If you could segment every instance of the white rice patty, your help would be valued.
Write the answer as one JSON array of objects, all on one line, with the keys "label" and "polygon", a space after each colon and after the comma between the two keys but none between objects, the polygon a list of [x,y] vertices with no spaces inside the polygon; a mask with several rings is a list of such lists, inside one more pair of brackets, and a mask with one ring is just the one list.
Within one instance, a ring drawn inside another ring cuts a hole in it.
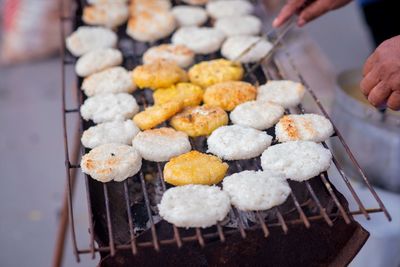
[{"label": "white rice patty", "polygon": [[292,114],[284,117],[276,124],[275,128],[275,132],[277,139],[281,142],[300,140],[319,142],[326,141],[334,132],[333,126],[331,122],[325,117],[317,114]]},{"label": "white rice patty", "polygon": [[120,182],[136,174],[141,169],[142,160],[138,152],[131,146],[120,144],[109,143],[107,144],[101,145],[93,149],[82,157],[81,164],[81,168],[83,172],[91,176],[92,178],[101,182],[108,182],[112,180]]},{"label": "white rice patty", "polygon": [[172,8],[172,13],[180,26],[199,26],[203,24],[207,21],[208,17],[206,12],[204,9],[200,7],[183,5],[179,5]]},{"label": "white rice patty", "polygon": [[221,54],[226,58],[230,60],[238,61],[244,63],[250,63],[257,62],[267,55],[272,48],[272,44],[266,40],[261,38],[257,36],[243,35],[239,35],[230,37],[226,40],[222,46],[221,50]]},{"label": "white rice patty", "polygon": [[262,24],[259,18],[249,15],[243,16],[231,16],[218,19],[215,23],[214,27],[222,31],[226,36],[247,35],[256,35],[260,33]]},{"label": "white rice patty", "polygon": [[253,5],[247,1],[243,0],[221,0],[219,1],[213,1],[209,2],[206,6],[206,9],[210,16],[214,18],[220,18],[230,16],[240,16],[252,13],[254,9]]},{"label": "white rice patty", "polygon": [[265,101],[250,101],[241,104],[236,107],[230,114],[230,118],[233,123],[240,125],[254,128],[258,130],[263,130],[267,129],[271,127],[283,116],[284,112],[284,108],[278,105],[271,102]]},{"label": "white rice patty", "polygon": [[97,49],[89,52],[85,54],[77,60],[75,67],[76,73],[81,77],[85,77],[90,75],[94,73],[102,71],[108,68],[116,66],[121,64],[123,60],[122,54],[119,50],[111,48],[103,48],[101,49]]},{"label": "white rice patty", "polygon": [[125,121],[117,121],[101,123],[97,125],[91,127],[83,132],[81,139],[81,141],[84,147],[91,148],[97,147],[97,146],[109,143],[126,144],[130,144],[132,140],[140,131],[139,129],[132,120],[127,120]]},{"label": "white rice patty", "polygon": [[232,204],[239,209],[244,211],[259,210],[266,210],[278,205],[284,203],[291,191],[291,190],[286,180],[280,175],[264,171],[244,171],[230,175],[224,178],[223,183],[223,190],[227,192],[230,196]]},{"label": "white rice patty", "polygon": [[132,144],[139,152],[144,159],[151,161],[160,162],[164,162],[169,160],[173,157],[183,154],[191,150],[191,145],[188,137],[185,133],[175,130],[171,128],[156,128],[158,129],[147,130],[139,133],[133,140]]},{"label": "white rice patty", "polygon": [[230,209],[230,200],[228,194],[216,186],[198,185],[185,185],[168,189],[163,195],[160,203],[158,207],[160,215],[163,219],[179,227],[200,227],[205,228],[214,225],[225,218]]},{"label": "white rice patty", "polygon": [[124,68],[119,66],[115,67],[112,67],[100,72],[92,74],[84,79],[81,89],[84,91],[87,96],[93,96],[98,94],[115,93],[132,93],[136,88],[132,80],[131,73]]},{"label": "white rice patty", "polygon": [[271,81],[268,81],[265,85],[259,86],[257,96],[257,100],[271,101],[284,107],[285,108],[289,108],[297,106],[302,100],[304,96],[305,90],[304,86],[300,83],[288,80],[275,80]]},{"label": "white rice patty", "polygon": [[104,48],[115,47],[117,43],[117,35],[112,31],[106,28],[102,27],[97,27],[81,26],[79,28],[66,38],[66,46],[69,51],[75,56],[81,56],[86,53],[97,49]]},{"label": "white rice patty", "polygon": [[138,111],[139,113],[139,107],[135,99],[132,95],[124,93],[120,93],[116,94],[102,94],[87,98],[83,104],[80,109],[81,116],[86,120],[91,120],[95,123],[100,123],[110,121],[123,121],[127,119],[131,119]]},{"label": "white rice patty", "polygon": [[332,156],[329,150],[325,148],[320,144],[309,141],[291,141],[285,143],[274,145],[264,151],[261,157],[261,165],[264,171],[265,170],[279,173],[285,176],[285,178],[297,181],[303,181],[314,177],[327,170],[331,164]]},{"label": "white rice patty", "polygon": [[186,45],[189,49],[193,50],[197,54],[207,54],[215,52],[219,50],[225,38],[224,33],[217,29],[208,27],[182,27],[174,33],[171,40],[173,44],[181,44]]},{"label": "white rice patty", "polygon": [[169,60],[174,62],[182,68],[186,68],[193,64],[195,55],[196,54],[184,45],[180,44],[162,44],[162,45],[150,47],[143,55],[143,64],[150,64],[160,59]]},{"label": "white rice patty", "polygon": [[207,139],[208,151],[209,152],[223,159],[230,160],[236,160],[253,158],[259,156],[271,143],[273,137],[266,133],[255,129],[238,125],[221,126],[214,131]]}]

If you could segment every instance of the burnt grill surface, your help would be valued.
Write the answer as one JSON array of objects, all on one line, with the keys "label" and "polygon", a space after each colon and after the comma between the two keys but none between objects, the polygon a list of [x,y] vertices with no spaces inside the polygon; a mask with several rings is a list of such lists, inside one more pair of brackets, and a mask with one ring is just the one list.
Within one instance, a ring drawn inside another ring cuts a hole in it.
[{"label": "burnt grill surface", "polygon": [[[144,253],[149,257],[153,257],[148,248],[165,253],[173,247],[186,251],[193,247],[206,247],[203,252],[207,254],[210,247],[218,246],[227,249],[226,242],[233,247],[242,242],[248,245],[254,240],[254,245],[259,246],[264,242],[266,247],[282,233],[286,234],[287,242],[296,243],[296,233],[307,236],[307,231],[310,236],[315,231],[329,235],[328,230],[317,230],[324,227],[345,233],[350,228],[356,232],[349,232],[349,236],[360,230],[351,216],[362,213],[368,219],[371,212],[383,212],[391,219],[383,204],[365,177],[340,134],[335,127],[335,135],[331,138],[338,138],[344,146],[356,169],[360,171],[373,196],[378,204],[378,208],[366,208],[357,195],[350,182],[344,174],[338,161],[334,157],[333,162],[350,191],[359,209],[353,211],[349,211],[347,202],[330,182],[326,172],[308,181],[301,183],[289,181],[292,193],[284,204],[264,212],[242,212],[233,208],[226,219],[215,226],[205,229],[181,229],[162,221],[158,214],[157,207],[163,192],[171,186],[163,182],[162,171],[165,164],[145,161],[141,170],[137,175],[122,182],[101,183],[85,175],[86,192],[88,201],[90,248],[79,248],[76,241],[73,209],[71,198],[71,171],[79,167],[79,162],[70,162],[67,123],[68,114],[77,112],[85,97],[79,88],[83,79],[78,79],[76,107],[66,107],[66,89],[65,74],[67,66],[73,66],[75,59],[62,47],[61,55],[62,67],[63,118],[67,181],[69,186],[69,208],[74,251],[78,261],[80,254],[91,253],[94,258],[95,252],[100,252],[106,261],[110,256],[133,255]],[[124,56],[123,66],[130,70],[141,63],[142,54],[149,46],[169,42],[168,38],[154,44],[136,42],[125,34],[125,24],[118,31],[119,40],[118,45]],[[284,79],[285,75],[277,61],[273,59],[267,64],[244,65],[246,71],[245,80],[255,85],[264,83],[270,79]],[[261,170],[259,157],[252,160],[228,161],[229,167],[228,174],[245,170]],[[66,23],[73,23],[74,29],[82,25],[81,16],[83,2],[81,0],[73,16],[61,17],[61,37],[63,42],[67,34],[65,30]],[[151,90],[137,90],[133,94],[141,108],[153,103]],[[192,148],[206,153],[206,137],[191,138]],[[314,94],[293,64],[294,70],[325,116],[330,118]],[[207,56],[196,56],[196,62],[222,57],[218,53]],[[80,133],[94,124],[81,120]],[[287,112],[305,113],[301,105]],[[199,259],[199,267],[206,256],[202,255]],[[225,252],[231,259],[235,258],[233,253]],[[269,129],[267,133],[274,136],[274,129]],[[88,153],[87,149],[81,148],[81,154]],[[287,54],[287,60],[292,61],[291,56]],[[223,263],[213,262],[218,266]],[[224,259],[223,254],[217,257]],[[259,241],[260,237],[267,241]],[[315,243],[325,243],[321,240]],[[350,226],[346,231],[345,225]]]}]

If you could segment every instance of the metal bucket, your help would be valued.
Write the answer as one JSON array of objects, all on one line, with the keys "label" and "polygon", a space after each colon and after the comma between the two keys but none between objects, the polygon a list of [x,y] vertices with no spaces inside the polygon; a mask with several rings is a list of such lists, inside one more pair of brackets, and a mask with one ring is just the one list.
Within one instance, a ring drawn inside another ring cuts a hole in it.
[{"label": "metal bucket", "polygon": [[[359,89],[359,84],[362,78],[361,70],[357,69],[343,72],[338,77],[338,82],[339,86],[336,90],[332,114],[332,118],[335,123],[349,145],[363,169],[372,183],[377,186],[395,192],[400,192],[400,112],[396,112],[388,110],[383,114],[369,104]],[[340,160],[348,174],[356,179],[360,179],[359,175],[353,168],[342,147],[334,141],[332,145],[335,156]]]}]

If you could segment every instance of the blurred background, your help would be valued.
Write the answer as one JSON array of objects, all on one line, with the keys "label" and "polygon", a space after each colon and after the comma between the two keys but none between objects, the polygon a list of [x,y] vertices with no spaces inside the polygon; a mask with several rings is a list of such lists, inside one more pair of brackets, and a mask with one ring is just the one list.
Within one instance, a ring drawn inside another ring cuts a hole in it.
[{"label": "blurred background", "polygon": [[[47,266],[51,264],[62,203],[65,184],[64,151],[62,132],[61,112],[60,65],[58,54],[59,42],[58,9],[57,0],[0,0],[1,11],[0,50],[0,228],[0,265],[6,267],[35,266]],[[374,47],[357,3],[354,2],[344,8],[329,14],[306,26],[302,31],[314,41],[325,56],[331,72],[335,75],[347,70],[360,67],[371,52]],[[398,209],[400,202],[400,196],[388,192],[380,191],[385,203],[394,217],[394,221],[390,224],[379,218],[375,221],[378,227],[365,223],[365,227],[372,232],[371,248],[362,249],[360,259],[369,254],[368,249],[381,253],[380,244],[386,243],[399,245],[399,218]],[[87,221],[82,179],[78,178],[77,191],[75,200],[78,215],[76,219],[77,228],[87,229],[85,225]],[[76,263],[72,251],[68,232],[64,266],[96,266],[97,260],[83,257],[80,265]],[[365,265],[365,261],[356,259],[353,266],[390,266],[378,262]],[[334,100],[334,88],[324,88],[332,91],[327,93],[327,102],[329,106]],[[83,244],[88,241],[84,231],[81,235]],[[390,235],[390,241],[383,239]]]}]

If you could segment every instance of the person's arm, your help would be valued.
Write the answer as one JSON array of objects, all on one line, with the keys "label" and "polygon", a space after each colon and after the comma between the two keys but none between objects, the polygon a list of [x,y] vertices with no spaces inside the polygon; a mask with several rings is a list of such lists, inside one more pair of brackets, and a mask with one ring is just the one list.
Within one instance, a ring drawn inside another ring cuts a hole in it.
[{"label": "person's arm", "polygon": [[278,16],[273,22],[273,27],[279,27],[285,23],[293,14],[298,14],[297,25],[301,27],[310,21],[330,11],[341,7],[352,1],[350,0],[292,0],[288,0],[288,2],[281,10]]},{"label": "person's arm", "polygon": [[400,110],[400,35],[384,41],[371,55],[364,64],[363,75],[363,79],[360,85],[362,91],[370,103],[376,107],[384,105],[394,110]]}]

